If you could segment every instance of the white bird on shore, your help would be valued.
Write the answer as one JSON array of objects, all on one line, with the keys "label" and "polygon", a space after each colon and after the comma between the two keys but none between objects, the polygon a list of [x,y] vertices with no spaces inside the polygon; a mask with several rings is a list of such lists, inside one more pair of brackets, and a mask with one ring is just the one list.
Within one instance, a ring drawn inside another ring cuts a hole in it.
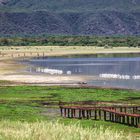
[{"label": "white bird on shore", "polygon": [[135,75],[131,78],[135,80],[140,80],[140,75]]},{"label": "white bird on shore", "polygon": [[66,75],[71,75],[73,73],[70,71],[65,72],[68,74]]},{"label": "white bird on shore", "polygon": [[99,77],[103,78],[116,79],[123,79],[127,80],[131,78],[130,77],[129,75],[125,75],[115,74],[100,74]]},{"label": "white bird on shore", "polygon": [[36,72],[48,73],[49,74],[54,75],[54,74],[58,75],[62,75],[63,73],[63,71],[61,70],[54,69],[42,68],[38,67],[36,70]]}]

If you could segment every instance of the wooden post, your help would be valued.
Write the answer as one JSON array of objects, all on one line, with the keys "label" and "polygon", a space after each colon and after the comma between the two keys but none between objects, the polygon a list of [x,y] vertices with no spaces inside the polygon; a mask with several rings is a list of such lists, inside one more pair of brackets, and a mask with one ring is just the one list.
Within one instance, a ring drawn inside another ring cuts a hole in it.
[{"label": "wooden post", "polygon": [[73,112],[73,117],[76,118],[76,109],[74,109]]},{"label": "wooden post", "polygon": [[97,118],[97,110],[95,108],[95,121]]},{"label": "wooden post", "polygon": [[115,122],[117,122],[117,114],[115,114]]},{"label": "wooden post", "polygon": [[61,116],[63,116],[63,110],[60,106]]},{"label": "wooden post", "polygon": [[136,127],[138,127],[138,117],[135,117]]},{"label": "wooden post", "polygon": [[125,116],[123,116],[122,119],[122,123],[125,124]]},{"label": "wooden post", "polygon": [[114,123],[115,119],[115,115],[116,114],[112,113],[112,120]]},{"label": "wooden post", "polygon": [[81,114],[82,116],[80,108],[79,110],[79,116],[80,120],[82,117]]},{"label": "wooden post", "polygon": [[115,113],[115,122],[117,122],[117,115]]},{"label": "wooden post", "polygon": [[134,126],[134,117],[131,117],[131,125]]},{"label": "wooden post", "polygon": [[123,122],[122,121],[122,116],[121,115],[117,116],[119,117],[119,123]]},{"label": "wooden post", "polygon": [[87,118],[88,120],[89,118],[89,110],[86,110]]},{"label": "wooden post", "polygon": [[137,118],[137,124],[138,122],[137,127],[140,128],[140,117]]},{"label": "wooden post", "polygon": [[109,121],[113,120],[112,119],[112,114],[113,113],[109,112]]},{"label": "wooden post", "polygon": [[82,110],[82,118],[85,118],[85,110]]},{"label": "wooden post", "polygon": [[101,110],[99,110],[99,118],[101,121]]},{"label": "wooden post", "polygon": [[106,122],[106,111],[104,111],[104,119]]},{"label": "wooden post", "polygon": [[65,107],[64,112],[64,117],[66,117],[66,115],[67,109]]},{"label": "wooden post", "polygon": [[127,124],[130,125],[130,120],[128,115],[127,118]]},{"label": "wooden post", "polygon": [[73,114],[73,109],[71,109],[71,117],[72,119],[74,115]]},{"label": "wooden post", "polygon": [[68,118],[70,118],[70,109],[68,107]]}]

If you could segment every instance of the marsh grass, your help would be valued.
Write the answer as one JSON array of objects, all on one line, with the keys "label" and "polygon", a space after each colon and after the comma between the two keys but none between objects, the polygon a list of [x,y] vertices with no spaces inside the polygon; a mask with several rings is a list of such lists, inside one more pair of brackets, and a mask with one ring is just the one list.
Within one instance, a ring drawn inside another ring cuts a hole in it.
[{"label": "marsh grass", "polygon": [[[60,108],[58,108],[58,104],[49,106],[43,106],[45,105],[41,103],[48,103],[52,102],[55,103],[59,103],[59,101],[65,102],[78,101],[105,101],[114,103],[115,102],[127,103],[132,104],[130,103],[139,105],[140,103],[140,91],[124,90],[99,89],[81,88],[70,88],[58,87],[26,86],[14,86],[10,87],[6,86],[8,87],[0,87],[0,120],[20,121],[29,122],[44,121],[48,120],[49,121],[60,119],[61,119],[60,123],[64,123],[68,126],[72,120],[73,124],[77,123],[79,120],[65,119],[64,119],[59,116],[60,114],[59,109],[58,112],[56,110]],[[97,127],[103,126],[107,128],[109,127],[114,130],[118,131],[122,131],[125,133],[131,132],[132,133],[140,133],[140,129],[132,127],[114,123],[101,121],[87,120],[80,120],[80,123],[83,126],[88,128],[89,127],[93,128],[92,127],[96,124],[96,128]],[[53,115],[49,110],[49,109],[54,110]]]},{"label": "marsh grass", "polygon": [[48,122],[46,121],[31,123],[16,121],[18,122],[5,121],[1,121],[0,124],[0,139],[5,140],[135,140],[135,138],[130,134],[124,134],[123,131],[116,131],[109,129],[111,128],[104,129],[103,127],[97,128],[84,128],[82,127],[78,124],[73,124],[67,125],[61,124],[58,122]]}]

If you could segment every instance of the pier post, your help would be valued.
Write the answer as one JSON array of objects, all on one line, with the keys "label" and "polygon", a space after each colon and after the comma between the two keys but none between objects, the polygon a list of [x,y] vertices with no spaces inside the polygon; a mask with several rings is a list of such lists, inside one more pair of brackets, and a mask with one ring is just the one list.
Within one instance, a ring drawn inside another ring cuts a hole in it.
[{"label": "pier post", "polygon": [[74,112],[73,114],[73,109],[71,109],[71,118],[73,118],[74,114],[73,116]]},{"label": "pier post", "polygon": [[70,109],[68,107],[68,118],[70,118]]},{"label": "pier post", "polygon": [[91,119],[92,112],[91,114],[91,110],[89,110],[89,115]]},{"label": "pier post", "polygon": [[127,118],[127,124],[130,125],[130,119],[128,115]]},{"label": "pier post", "polygon": [[82,110],[82,118],[85,118],[85,110]]},{"label": "pier post", "polygon": [[98,114],[99,112],[99,120],[101,120],[101,110],[99,110]]},{"label": "pier post", "polygon": [[64,117],[66,117],[66,115],[67,109],[65,107],[64,112]]},{"label": "pier post", "polygon": [[89,110],[86,110],[87,118],[88,120],[89,118]]},{"label": "pier post", "polygon": [[122,123],[125,124],[125,116],[122,116]]},{"label": "pier post", "polygon": [[115,120],[115,115],[116,114],[112,113],[112,122],[116,121]]},{"label": "pier post", "polygon": [[76,109],[74,109],[73,112],[73,117],[76,118]]},{"label": "pier post", "polygon": [[113,120],[112,119],[112,114],[113,113],[109,112],[109,121]]},{"label": "pier post", "polygon": [[95,108],[95,121],[97,118],[97,110]]},{"label": "pier post", "polygon": [[106,117],[106,111],[104,111],[104,120],[106,121],[107,120]]},{"label": "pier post", "polygon": [[134,126],[134,117],[131,117],[131,125]]},{"label": "pier post", "polygon": [[82,118],[81,114],[82,115],[80,108],[79,111],[79,116],[80,120]]},{"label": "pier post", "polygon": [[61,116],[63,116],[63,110],[60,106]]}]

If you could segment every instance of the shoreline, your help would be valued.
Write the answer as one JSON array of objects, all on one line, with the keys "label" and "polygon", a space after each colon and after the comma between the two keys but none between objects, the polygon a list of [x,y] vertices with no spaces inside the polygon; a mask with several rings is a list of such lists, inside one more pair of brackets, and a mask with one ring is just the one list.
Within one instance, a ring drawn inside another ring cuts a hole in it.
[{"label": "shoreline", "polygon": [[41,57],[51,57],[68,56],[72,56],[89,55],[108,55],[112,54],[116,55],[123,54],[140,54],[140,48],[118,47],[112,48],[107,48],[91,46],[9,46],[0,46],[0,59],[9,59],[24,58]]},{"label": "shoreline", "polygon": [[[83,86],[81,83],[91,79],[91,77],[81,76],[57,76],[53,76],[42,74],[37,75],[29,73],[30,72],[25,71],[28,66],[18,63],[17,61],[21,59],[27,59],[37,57],[41,57],[41,54],[43,54],[45,58],[46,54],[48,57],[51,56],[53,57],[64,56],[64,52],[62,51],[64,48],[64,46],[54,46],[54,48],[57,47],[61,48],[60,49],[57,53],[56,50],[55,50],[50,53],[46,51],[45,53],[41,53],[39,50],[38,54],[36,53],[30,52],[33,51],[32,49],[27,51],[26,49],[25,53],[30,55],[24,56],[18,54],[22,54],[24,49],[23,48],[19,48],[22,50],[17,50],[17,47],[15,47],[15,50],[6,50],[1,51],[1,55],[4,53],[9,55],[4,55],[4,57],[1,56],[0,59],[0,80],[3,81],[12,82],[18,85],[24,84],[27,85],[51,85],[57,86],[62,85],[66,86],[70,85],[75,86]],[[98,52],[93,51],[92,53],[85,50],[84,55],[79,49],[79,53],[73,52],[69,52],[69,48],[66,52],[65,50],[65,56],[69,57],[69,55],[72,56],[92,55],[103,54],[103,55],[112,54],[140,54],[140,48],[133,48],[134,50],[132,51],[132,47],[129,51],[124,48],[121,47],[122,50],[118,51],[118,47],[117,49],[104,49],[104,52],[100,53],[101,49],[99,48],[94,48],[94,50],[98,50]],[[13,54],[16,54],[17,57],[10,57],[13,56]],[[41,46],[35,46],[38,48]],[[98,86],[94,86],[92,87],[96,87]],[[81,46],[82,48],[84,47],[82,46]],[[98,87],[101,88],[103,87]]]}]

